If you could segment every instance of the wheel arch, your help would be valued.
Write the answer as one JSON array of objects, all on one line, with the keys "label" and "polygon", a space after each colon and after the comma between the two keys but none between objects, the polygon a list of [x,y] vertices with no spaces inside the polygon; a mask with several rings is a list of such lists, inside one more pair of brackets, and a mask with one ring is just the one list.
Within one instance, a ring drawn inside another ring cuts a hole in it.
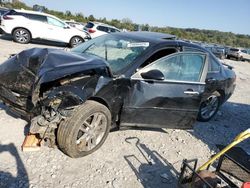
[{"label": "wheel arch", "polygon": [[30,30],[24,27],[19,27],[21,26],[17,27],[16,27],[12,29],[11,35],[13,35],[14,31],[17,29],[24,29],[28,31],[30,35],[30,36],[32,40],[32,34]]},{"label": "wheel arch", "polygon": [[103,105],[105,106],[110,110],[111,110],[110,106],[106,100],[100,97],[94,96],[91,97],[87,100],[90,100],[98,102]]},{"label": "wheel arch", "polygon": [[43,103],[48,107],[51,102],[52,101],[56,99],[61,99],[61,107],[70,107],[72,106],[79,105],[85,102],[87,99],[86,93],[82,92],[83,91],[79,88],[71,86],[60,86],[53,89],[49,89],[49,88],[53,88],[52,85],[48,88],[45,88],[47,87],[43,85],[40,89],[40,94],[39,92],[40,97],[43,96]]},{"label": "wheel arch", "polygon": [[223,103],[225,99],[225,91],[221,89],[217,89],[219,90],[215,90],[220,94],[220,105],[223,104]]}]

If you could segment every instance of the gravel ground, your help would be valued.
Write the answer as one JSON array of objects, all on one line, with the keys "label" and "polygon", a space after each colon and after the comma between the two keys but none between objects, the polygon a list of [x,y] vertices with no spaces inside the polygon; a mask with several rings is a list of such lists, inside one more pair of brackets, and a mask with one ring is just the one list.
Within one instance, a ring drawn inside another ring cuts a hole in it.
[{"label": "gravel ground", "polygon": [[[237,87],[235,92],[228,102],[224,104],[214,119],[207,123],[196,122],[193,130],[189,131],[167,129],[145,130],[127,130],[112,132],[107,139],[103,146],[96,152],[91,155],[78,159],[71,159],[57,149],[43,148],[37,152],[29,152],[25,153],[21,151],[21,145],[28,129],[27,123],[17,117],[13,117],[5,107],[0,104],[0,187],[93,187],[97,188],[110,187],[126,187],[130,188],[137,187],[177,187],[176,175],[180,169],[181,162],[185,158],[192,159],[199,158],[199,164],[203,163],[213,154],[217,151],[215,144],[227,144],[240,132],[250,127],[250,85],[250,63],[244,62],[238,62],[230,60],[223,60],[228,64],[234,66],[237,74]],[[25,49],[35,47],[50,47],[44,43],[38,42],[31,44],[23,45],[12,42],[9,38],[4,37],[0,37],[0,63],[8,58],[10,54],[17,53]],[[240,145],[250,154],[250,142],[246,141]],[[63,48],[62,44],[55,47]],[[136,146],[137,141],[139,149]]]}]

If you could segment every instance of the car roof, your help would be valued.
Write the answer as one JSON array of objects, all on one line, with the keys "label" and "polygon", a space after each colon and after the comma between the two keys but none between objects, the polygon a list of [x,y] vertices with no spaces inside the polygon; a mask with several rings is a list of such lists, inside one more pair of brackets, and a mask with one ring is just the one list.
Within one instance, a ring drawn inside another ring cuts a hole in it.
[{"label": "car roof", "polygon": [[155,32],[139,31],[135,31],[133,32],[127,32],[115,33],[112,35],[120,35],[127,36],[127,37],[141,40],[151,42],[157,43],[164,42],[167,40],[174,39],[176,39],[176,37],[177,36],[168,34]]},{"label": "car roof", "polygon": [[48,16],[58,19],[60,18],[56,18],[58,17],[45,13],[36,11],[27,10],[23,9],[12,9],[15,10],[17,12],[24,13],[33,14],[45,16]]},{"label": "car roof", "polygon": [[127,32],[113,33],[109,35],[122,36],[124,36],[132,39],[139,40],[146,42],[150,42],[156,44],[161,44],[166,45],[166,46],[175,44],[178,46],[184,46],[197,49],[205,53],[209,53],[212,54],[208,50],[201,46],[197,44],[184,41],[185,40],[180,40],[174,35],[163,33],[155,32],[139,31],[136,31],[132,32]]}]

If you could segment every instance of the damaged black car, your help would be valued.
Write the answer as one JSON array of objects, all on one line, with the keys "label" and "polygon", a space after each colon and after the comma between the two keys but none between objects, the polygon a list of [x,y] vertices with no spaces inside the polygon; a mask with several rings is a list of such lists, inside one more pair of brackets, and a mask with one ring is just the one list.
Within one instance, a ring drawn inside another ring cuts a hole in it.
[{"label": "damaged black car", "polygon": [[0,65],[0,99],[11,109],[30,121],[30,133],[52,146],[57,146],[66,154],[72,157],[81,157],[92,153],[102,145],[111,129],[116,129],[135,126],[140,127],[170,128],[181,129],[190,129],[196,120],[208,121],[216,114],[219,108],[234,92],[236,76],[231,66],[221,64],[214,55],[205,49],[196,45],[176,39],[173,35],[149,32],[130,32],[106,35],[91,40],[79,45],[68,52],[63,50],[37,48],[26,50],[12,57]]}]

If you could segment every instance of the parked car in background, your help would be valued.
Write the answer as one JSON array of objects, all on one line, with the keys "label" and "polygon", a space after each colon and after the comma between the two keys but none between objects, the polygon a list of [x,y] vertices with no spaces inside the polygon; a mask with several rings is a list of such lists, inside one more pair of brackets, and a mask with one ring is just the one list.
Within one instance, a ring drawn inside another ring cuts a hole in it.
[{"label": "parked car in background", "polygon": [[56,143],[62,151],[72,157],[81,157],[96,151],[104,142],[111,128],[129,127],[133,126],[161,128],[190,129],[197,118],[201,121],[209,121],[217,112],[219,108],[233,93],[235,86],[236,75],[230,66],[223,66],[212,53],[199,46],[175,39],[175,36],[160,33],[146,32],[128,32],[104,35],[88,41],[74,48],[70,52],[56,49],[42,49],[36,48],[23,51],[0,65],[0,98],[5,104],[18,113],[31,118],[30,132],[49,142],[53,147]]},{"label": "parked car in background", "polygon": [[228,59],[234,58],[238,60],[239,61],[243,61],[245,60],[250,61],[250,54],[248,54],[247,50],[238,48],[230,48],[230,49],[227,55]]},{"label": "parked car in background", "polygon": [[225,51],[225,58],[227,58],[227,56],[231,47],[225,46],[224,45]]},{"label": "parked car in background", "polygon": [[65,23],[66,23],[72,27],[79,29],[81,31],[83,31],[85,26],[83,23],[72,21],[65,21]]},{"label": "parked car in background", "polygon": [[121,32],[119,29],[113,26],[98,22],[88,22],[85,27],[84,29],[89,32],[89,33],[91,36],[91,38],[93,38],[106,34],[110,33]]},{"label": "parked car in background", "polygon": [[226,52],[224,47],[211,45],[205,45],[204,47],[211,52],[217,57],[220,59],[222,59],[226,58]]},{"label": "parked car in background", "polygon": [[217,57],[221,59],[225,59],[226,57],[226,52],[224,47],[220,46],[214,46],[212,50],[212,53]]},{"label": "parked car in background", "polygon": [[47,14],[39,12],[13,9],[4,14],[1,18],[1,24],[0,26],[5,33],[13,36],[14,41],[20,43],[24,44],[28,43],[33,39],[37,39],[37,38],[66,43],[73,47],[89,39],[90,37],[88,33],[84,31],[80,31],[77,29],[70,26],[58,18],[54,16]]},{"label": "parked car in background", "polygon": [[1,7],[0,8],[0,16],[1,16],[7,12],[8,12],[9,9]]}]

